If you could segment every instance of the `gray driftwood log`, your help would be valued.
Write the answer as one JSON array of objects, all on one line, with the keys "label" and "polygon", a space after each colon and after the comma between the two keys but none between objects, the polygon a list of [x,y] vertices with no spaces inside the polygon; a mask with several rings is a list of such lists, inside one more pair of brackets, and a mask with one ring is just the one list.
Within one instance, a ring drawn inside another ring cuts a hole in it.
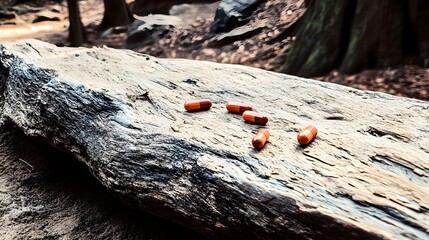
[{"label": "gray driftwood log", "polygon": [[[345,87],[239,66],[184,60],[160,59],[128,51],[105,48],[60,48],[34,40],[3,44],[0,50],[0,104],[3,122],[11,121],[27,135],[68,152],[86,165],[91,172],[106,188],[129,204],[192,228],[214,238],[291,239],[356,239],[429,239],[429,103],[377,93],[360,91]],[[225,107],[226,100],[236,100],[254,105],[255,109],[270,116],[268,127],[272,134],[269,144],[261,151],[254,151],[250,141],[260,127],[244,123],[240,116],[227,113]],[[302,148],[296,144],[297,131],[310,123],[319,127],[319,136],[308,148]],[[184,111],[183,104],[187,99],[210,98],[215,103],[210,111],[190,113]]]}]

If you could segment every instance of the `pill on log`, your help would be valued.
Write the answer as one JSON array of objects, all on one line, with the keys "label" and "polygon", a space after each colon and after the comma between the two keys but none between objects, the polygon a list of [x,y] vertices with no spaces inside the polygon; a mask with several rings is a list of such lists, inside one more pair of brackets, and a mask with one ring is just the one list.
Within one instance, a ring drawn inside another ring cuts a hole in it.
[{"label": "pill on log", "polygon": [[245,121],[248,122],[257,124],[261,125],[265,125],[268,121],[268,117],[266,115],[252,111],[245,111],[242,116]]},{"label": "pill on log", "polygon": [[314,126],[310,125],[301,130],[298,134],[297,138],[298,142],[302,145],[306,145],[310,143],[316,136],[318,132],[317,128]]},{"label": "pill on log", "polygon": [[260,129],[253,139],[252,140],[252,145],[257,149],[262,149],[268,140],[270,136],[270,131],[269,133],[268,129]]},{"label": "pill on log", "polygon": [[195,111],[200,111],[207,110],[211,108],[212,104],[211,100],[207,99],[198,99],[200,100],[196,100],[186,101],[184,105],[185,109],[190,112]]},{"label": "pill on log", "polygon": [[238,113],[242,114],[245,111],[251,111],[253,110],[252,106],[241,103],[240,102],[228,101],[226,105],[227,110],[230,112],[234,113]]}]

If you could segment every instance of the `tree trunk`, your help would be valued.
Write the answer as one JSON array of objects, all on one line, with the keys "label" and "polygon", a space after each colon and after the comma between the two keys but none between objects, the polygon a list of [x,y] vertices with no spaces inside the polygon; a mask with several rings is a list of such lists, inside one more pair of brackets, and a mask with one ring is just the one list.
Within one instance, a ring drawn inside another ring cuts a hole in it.
[{"label": "tree trunk", "polygon": [[106,29],[110,27],[121,26],[125,26],[130,24],[133,20],[134,19],[125,1],[126,0],[103,0],[105,8],[104,15],[103,19],[99,27],[102,30]]},{"label": "tree trunk", "polygon": [[[417,57],[417,64],[422,66],[426,68],[429,67],[429,30],[428,26],[429,20],[429,1],[420,0],[418,1],[411,1],[410,8],[411,24],[413,27],[415,39],[417,43],[417,48],[415,52]],[[413,44],[414,42],[409,43]]]},{"label": "tree trunk", "polygon": [[354,73],[366,68],[380,68],[393,67],[403,63],[416,63],[427,64],[429,47],[428,40],[429,31],[426,25],[429,19],[429,4],[423,0],[410,1],[396,0],[381,0],[376,2],[368,0],[358,0],[344,1],[328,0],[324,1],[310,1],[301,26],[298,32],[296,41],[290,51],[282,61],[283,65],[280,72],[307,77],[313,77],[329,73],[332,69],[337,69],[343,73]]},{"label": "tree trunk", "polygon": [[69,19],[70,26],[69,27],[69,36],[70,46],[74,47],[81,46],[84,41],[86,40],[86,36],[85,31],[83,25],[81,21],[78,0],[67,0],[68,5]]},{"label": "tree trunk", "polygon": [[[158,59],[142,54],[108,48],[88,49],[59,48],[36,40],[29,40],[0,46],[0,116],[0,120],[8,120],[28,135],[69,153],[86,165],[92,174],[110,191],[131,205],[220,239],[429,239],[429,134],[428,103],[379,93],[360,91],[338,85],[303,79],[242,66],[174,59]],[[267,125],[272,135],[264,149],[258,151],[252,148],[251,139],[261,126],[245,123],[240,115],[228,113],[224,106],[228,99],[253,104],[255,110],[271,115]],[[309,146],[303,147],[296,143],[297,132],[310,123],[319,127],[319,134]],[[214,105],[209,111],[190,113],[183,109],[184,101],[210,97]]]}]

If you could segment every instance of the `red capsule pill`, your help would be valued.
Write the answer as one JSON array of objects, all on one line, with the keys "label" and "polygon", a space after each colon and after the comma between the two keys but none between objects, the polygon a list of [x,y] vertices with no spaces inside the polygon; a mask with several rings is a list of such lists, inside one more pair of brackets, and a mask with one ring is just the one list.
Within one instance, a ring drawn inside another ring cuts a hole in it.
[{"label": "red capsule pill", "polygon": [[298,142],[302,145],[306,145],[310,143],[316,136],[318,132],[317,128],[314,126],[310,125],[301,130],[298,134],[297,138]]},{"label": "red capsule pill", "polygon": [[242,114],[245,111],[251,111],[253,110],[252,106],[237,102],[232,101],[228,101],[226,105],[227,110],[230,112],[234,113],[238,113]]},{"label": "red capsule pill", "polygon": [[265,125],[268,121],[268,116],[252,111],[245,111],[242,116],[245,121],[248,122],[257,124],[261,125]]},{"label": "red capsule pill", "polygon": [[268,129],[260,129],[253,139],[252,140],[252,145],[257,149],[262,149],[268,140],[270,136],[270,131],[269,133]]},{"label": "red capsule pill", "polygon": [[190,112],[193,111],[200,111],[207,110],[211,108],[212,104],[211,100],[207,99],[200,99],[198,100],[186,101],[184,105],[185,109]]}]

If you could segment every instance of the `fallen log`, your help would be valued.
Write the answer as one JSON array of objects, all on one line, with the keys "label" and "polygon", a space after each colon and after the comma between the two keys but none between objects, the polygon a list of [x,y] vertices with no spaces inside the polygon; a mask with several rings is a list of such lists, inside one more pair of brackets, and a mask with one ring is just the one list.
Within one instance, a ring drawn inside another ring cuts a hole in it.
[{"label": "fallen log", "polygon": [[[359,91],[351,88],[240,66],[175,59],[160,59],[126,50],[117,50],[106,48],[60,48],[35,40],[4,44],[0,48],[0,102],[2,123],[12,122],[27,135],[47,143],[72,155],[87,166],[91,173],[110,191],[127,203],[218,239],[248,238],[253,239],[424,239],[429,237],[429,102],[396,97],[380,93]],[[260,127],[245,123],[239,115],[228,113],[225,108],[226,100],[234,100],[252,104],[255,110],[269,115],[270,140],[263,150],[257,151],[252,148],[251,139]],[[317,125],[320,134],[306,149],[297,144],[296,137],[299,130],[309,124]],[[208,97],[213,100],[213,106],[208,112],[187,113],[183,107],[184,101]]]}]

